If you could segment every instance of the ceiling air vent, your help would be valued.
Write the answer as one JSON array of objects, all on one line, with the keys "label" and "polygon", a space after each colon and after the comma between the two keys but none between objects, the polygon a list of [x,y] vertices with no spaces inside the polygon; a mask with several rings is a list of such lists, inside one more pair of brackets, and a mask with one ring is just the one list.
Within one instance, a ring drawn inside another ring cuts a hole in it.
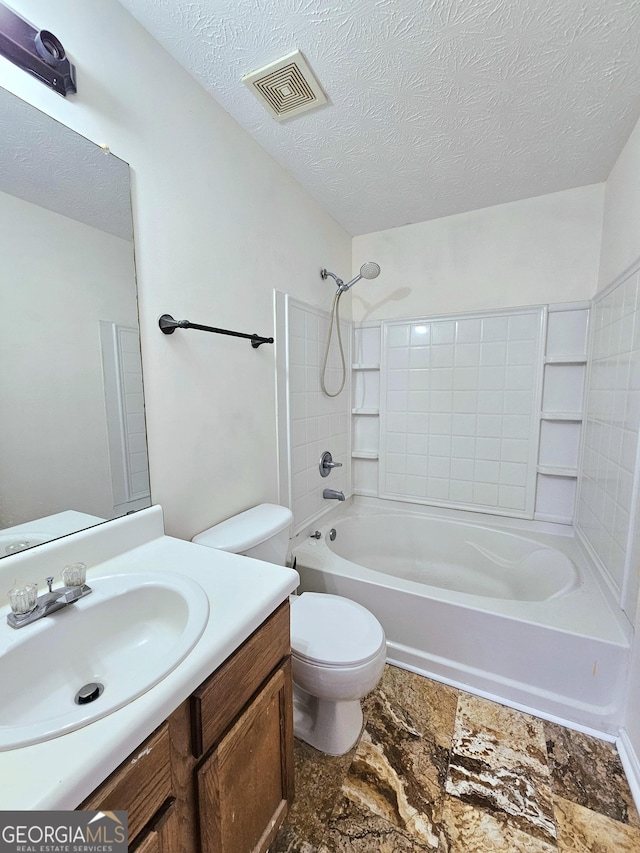
[{"label": "ceiling air vent", "polygon": [[300,51],[296,50],[279,60],[243,77],[243,81],[253,92],[274,118],[279,121],[291,118],[327,103],[327,99]]}]

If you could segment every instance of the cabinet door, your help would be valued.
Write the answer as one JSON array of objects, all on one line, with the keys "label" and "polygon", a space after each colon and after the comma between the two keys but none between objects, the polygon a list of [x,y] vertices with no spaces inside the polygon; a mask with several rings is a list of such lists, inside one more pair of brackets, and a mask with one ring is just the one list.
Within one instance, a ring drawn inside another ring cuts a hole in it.
[{"label": "cabinet door", "polygon": [[290,660],[287,660],[273,675],[218,744],[199,770],[197,778],[200,831],[203,853],[261,853],[267,850],[286,814],[293,795],[293,732]]},{"label": "cabinet door", "polygon": [[175,853],[179,848],[180,833],[181,829],[177,811],[175,807],[175,800],[165,808],[161,809],[159,815],[155,817],[142,835],[130,849],[134,853]]}]

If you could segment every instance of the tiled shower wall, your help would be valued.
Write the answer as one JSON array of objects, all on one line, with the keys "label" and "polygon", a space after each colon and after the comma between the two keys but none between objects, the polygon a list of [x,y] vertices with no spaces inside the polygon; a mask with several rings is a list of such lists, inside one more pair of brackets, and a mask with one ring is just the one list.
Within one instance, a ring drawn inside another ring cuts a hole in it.
[{"label": "tiled shower wall", "polygon": [[638,432],[640,428],[640,264],[595,298],[593,303],[585,415],[585,428],[575,527],[611,585],[620,604],[632,619],[637,591],[637,556],[633,547],[637,505],[638,477]]},{"label": "tiled shower wall", "polygon": [[383,358],[381,378],[381,422],[380,497],[404,499],[510,515],[533,515],[537,457],[537,421],[541,404],[541,370],[545,309],[539,308],[477,316],[468,315],[383,324]]},{"label": "tiled shower wall", "polygon": [[[328,397],[321,391],[320,378],[331,316],[325,311],[276,292],[276,323],[277,341],[286,341],[286,347],[278,349],[278,408],[280,464],[280,502],[291,507],[294,514],[294,526],[296,531],[335,503],[322,498],[324,488],[341,491],[347,496],[351,493],[349,420],[351,392],[351,323],[341,320],[341,327],[347,374],[345,387],[337,397]],[[325,385],[331,393],[340,387],[342,371],[337,339],[334,328],[329,355]],[[327,478],[320,477],[319,460],[325,449],[330,451],[335,462],[341,463],[342,467],[333,469]]]}]

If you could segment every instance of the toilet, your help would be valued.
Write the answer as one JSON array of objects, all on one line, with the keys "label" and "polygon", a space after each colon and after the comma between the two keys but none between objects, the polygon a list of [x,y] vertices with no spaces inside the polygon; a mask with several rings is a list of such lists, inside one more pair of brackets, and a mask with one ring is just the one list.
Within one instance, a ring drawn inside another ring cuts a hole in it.
[{"label": "toilet", "polygon": [[[379,683],[386,659],[386,641],[383,628],[373,614],[361,605],[345,597],[322,593],[305,592],[291,598],[291,639],[294,692],[294,734],[322,752],[333,755],[343,755],[357,742],[363,723],[361,699]],[[293,516],[288,508],[272,504],[261,504],[204,531],[191,539],[194,543],[251,557],[284,566],[289,540],[289,532]]]}]

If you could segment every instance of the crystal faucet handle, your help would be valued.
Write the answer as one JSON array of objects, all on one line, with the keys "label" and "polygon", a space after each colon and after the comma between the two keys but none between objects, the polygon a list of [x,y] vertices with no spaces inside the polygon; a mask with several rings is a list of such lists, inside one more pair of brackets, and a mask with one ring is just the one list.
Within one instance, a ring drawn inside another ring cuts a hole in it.
[{"label": "crystal faucet handle", "polygon": [[65,586],[83,586],[86,581],[86,563],[78,562],[66,566],[62,572],[62,578]]},{"label": "crystal faucet handle", "polygon": [[9,590],[8,596],[12,612],[18,616],[22,616],[30,613],[36,608],[37,602],[37,584],[31,583],[25,583]]}]

